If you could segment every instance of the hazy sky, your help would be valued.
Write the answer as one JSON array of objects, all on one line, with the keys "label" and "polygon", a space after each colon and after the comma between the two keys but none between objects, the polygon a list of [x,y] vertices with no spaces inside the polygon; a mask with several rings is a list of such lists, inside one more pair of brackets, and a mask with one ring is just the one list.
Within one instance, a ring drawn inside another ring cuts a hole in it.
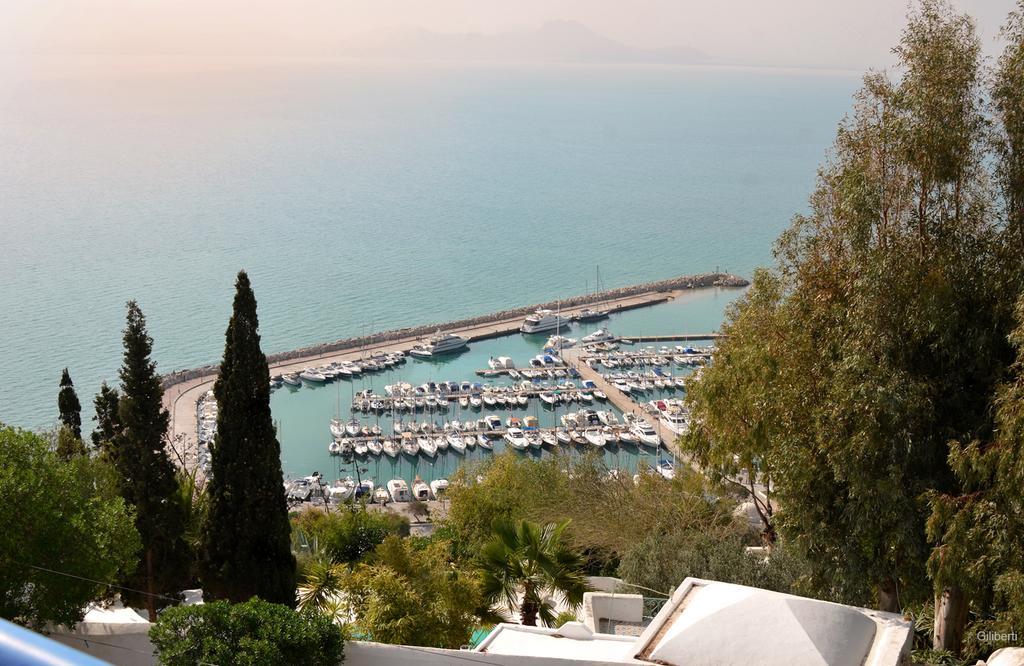
[{"label": "hazy sky", "polygon": [[[691,46],[716,57],[756,65],[818,66],[857,69],[888,64],[890,47],[897,41],[907,5],[901,0],[453,0],[0,0],[0,52],[29,58],[56,53],[107,53],[254,56],[323,56],[354,34],[398,28],[421,28],[443,32],[490,32],[534,28],[550,20],[575,20],[604,35],[630,45],[645,48]],[[975,16],[988,53],[994,51],[997,30],[1015,0],[955,0],[955,5]]]}]

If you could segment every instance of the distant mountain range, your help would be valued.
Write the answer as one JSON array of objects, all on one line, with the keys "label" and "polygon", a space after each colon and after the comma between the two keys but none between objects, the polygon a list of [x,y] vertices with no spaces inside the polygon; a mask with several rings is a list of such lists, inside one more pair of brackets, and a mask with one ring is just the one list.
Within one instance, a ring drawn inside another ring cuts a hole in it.
[{"label": "distant mountain range", "polygon": [[647,50],[626,45],[594,32],[584,25],[574,21],[551,21],[536,29],[487,34],[477,33],[441,33],[420,29],[380,31],[350,38],[341,44],[341,53],[348,56],[390,58],[418,60],[502,61],[527,61],[581,63],[629,63],[700,64],[718,61],[699,50],[683,47],[669,49]]}]

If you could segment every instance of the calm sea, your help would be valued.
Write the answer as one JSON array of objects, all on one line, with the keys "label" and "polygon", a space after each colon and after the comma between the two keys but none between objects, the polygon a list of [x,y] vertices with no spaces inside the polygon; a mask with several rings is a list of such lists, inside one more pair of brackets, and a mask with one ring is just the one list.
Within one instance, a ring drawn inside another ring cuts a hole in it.
[{"label": "calm sea", "polygon": [[[376,66],[348,64],[106,74],[85,70],[21,70],[0,80],[0,422],[32,427],[53,425],[60,369],[68,365],[87,409],[101,379],[116,380],[125,300],[136,298],[148,316],[160,370],[169,371],[219,359],[237,269],[248,269],[259,299],[264,348],[268,352],[385,328],[451,319],[593,290],[596,266],[606,287],[720,268],[743,274],[770,260],[771,242],[805,203],[818,165],[857,84],[856,77],[833,74],[662,67],[566,67]],[[644,313],[630,324],[642,329]]]}]

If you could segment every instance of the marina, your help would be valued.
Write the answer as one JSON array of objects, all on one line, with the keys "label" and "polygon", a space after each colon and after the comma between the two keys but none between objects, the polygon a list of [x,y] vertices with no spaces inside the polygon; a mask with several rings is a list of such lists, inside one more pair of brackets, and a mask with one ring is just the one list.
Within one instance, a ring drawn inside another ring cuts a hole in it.
[{"label": "marina", "polygon": [[[406,355],[399,345],[368,346],[352,353],[274,367],[270,372],[280,380],[270,399],[282,447],[282,463],[286,476],[300,480],[315,471],[330,479],[360,478],[380,485],[398,477],[410,484],[418,477],[426,483],[448,479],[460,466],[512,449],[533,457],[599,455],[609,468],[633,474],[641,463],[654,470],[673,456],[667,448],[656,449],[630,440],[630,418],[667,444],[675,437],[648,404],[682,399],[686,378],[699,364],[675,364],[675,347],[622,346],[605,352],[588,346],[562,351],[565,364],[543,363],[548,334],[520,334],[521,318],[510,323],[511,332],[502,336],[478,338],[462,329],[458,334],[472,341],[465,350],[435,358]],[[735,290],[715,289],[684,293],[650,307],[624,309],[599,322],[574,322],[563,334],[582,338],[607,328],[643,338],[640,334],[669,336],[680,329],[710,330],[720,321],[725,305],[735,297]],[[588,428],[567,428],[562,419],[588,411],[609,413],[616,424],[599,447],[580,434],[575,441],[559,442],[558,432]],[[202,400],[192,405],[195,438],[212,438],[217,405]],[[343,455],[330,427],[332,419],[340,426],[358,420],[357,435],[347,434],[353,454]],[[616,375],[620,374],[635,381],[637,393],[626,395],[615,388]],[[604,360],[633,358],[632,369],[603,367]],[[209,462],[208,448],[198,445],[194,461],[200,468]],[[541,446],[517,447],[533,428]],[[334,363],[334,369],[349,367],[350,373],[316,377]],[[409,433],[418,449],[411,456],[412,446],[402,447],[402,433]],[[692,349],[705,355],[712,339],[694,333],[705,343]],[[484,378],[478,372],[483,365],[490,371],[502,363],[510,365]],[[484,430],[478,425],[487,418],[500,422]],[[671,350],[664,367],[651,364]],[[453,446],[447,436],[456,432],[460,445]],[[213,387],[209,381],[198,397]]]}]

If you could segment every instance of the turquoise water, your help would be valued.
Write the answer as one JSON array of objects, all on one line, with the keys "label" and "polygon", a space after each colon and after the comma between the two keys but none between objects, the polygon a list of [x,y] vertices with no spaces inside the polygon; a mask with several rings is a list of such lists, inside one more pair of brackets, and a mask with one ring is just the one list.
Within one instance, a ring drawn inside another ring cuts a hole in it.
[{"label": "turquoise water", "polygon": [[855,77],[679,67],[421,67],[308,65],[193,72],[104,75],[38,70],[0,75],[0,421],[34,427],[53,424],[61,369],[68,365],[87,409],[101,379],[116,381],[125,300],[136,298],[147,315],[161,371],[178,369],[219,359],[237,269],[248,269],[259,300],[264,349],[273,352],[371,330],[457,318],[585,292],[598,265],[607,287],[721,268],[744,274],[770,260],[771,242],[805,204],[818,165],[857,84]]},{"label": "turquoise water", "polygon": [[[541,352],[548,335],[525,336],[521,334],[473,343],[469,351],[437,361],[409,359],[407,363],[386,371],[361,377],[353,381],[341,380],[320,386],[283,387],[272,394],[271,403],[282,446],[282,464],[286,475],[296,477],[320,471],[332,478],[356,474],[352,466],[342,466],[341,458],[328,455],[327,445],[332,440],[328,429],[329,419],[339,414],[344,419],[351,417],[350,405],[353,394],[367,387],[382,395],[384,385],[404,381],[417,385],[430,381],[477,381],[500,385],[511,384],[511,379],[480,378],[475,371],[486,368],[490,356],[511,356],[518,367],[527,367],[529,358]],[[725,307],[740,292],[736,290],[712,289],[684,295],[668,303],[616,314],[604,322],[574,325],[566,335],[578,337],[594,331],[604,323],[616,335],[654,335],[684,332],[705,333],[717,327]],[[415,461],[403,455],[393,459],[383,456],[358,461],[362,475],[382,484],[393,478],[403,478],[411,482],[417,474],[426,481],[449,477],[461,463],[494,455],[478,448],[461,455],[448,451],[431,460],[421,455]],[[601,453],[608,467],[634,471],[639,460],[645,459],[652,468],[658,461],[657,455],[643,447],[609,446]],[[554,410],[544,407],[541,401],[532,399],[527,409],[493,411],[505,420],[509,416],[537,415],[540,427],[554,427],[562,414],[585,408],[580,404],[560,405]],[[456,403],[448,412],[433,416],[422,412],[405,420],[438,422],[482,418],[489,410],[460,410]],[[365,424],[377,423],[387,432],[391,431],[392,417],[355,414]],[[682,396],[681,392],[654,391],[647,397]],[[547,449],[521,453],[536,457],[552,455]],[[610,404],[595,401],[593,409],[611,409],[621,416]],[[578,456],[586,447],[562,448]],[[506,447],[499,441],[494,443],[494,453],[500,453]],[[683,375],[684,371],[669,369],[671,373]]]}]

